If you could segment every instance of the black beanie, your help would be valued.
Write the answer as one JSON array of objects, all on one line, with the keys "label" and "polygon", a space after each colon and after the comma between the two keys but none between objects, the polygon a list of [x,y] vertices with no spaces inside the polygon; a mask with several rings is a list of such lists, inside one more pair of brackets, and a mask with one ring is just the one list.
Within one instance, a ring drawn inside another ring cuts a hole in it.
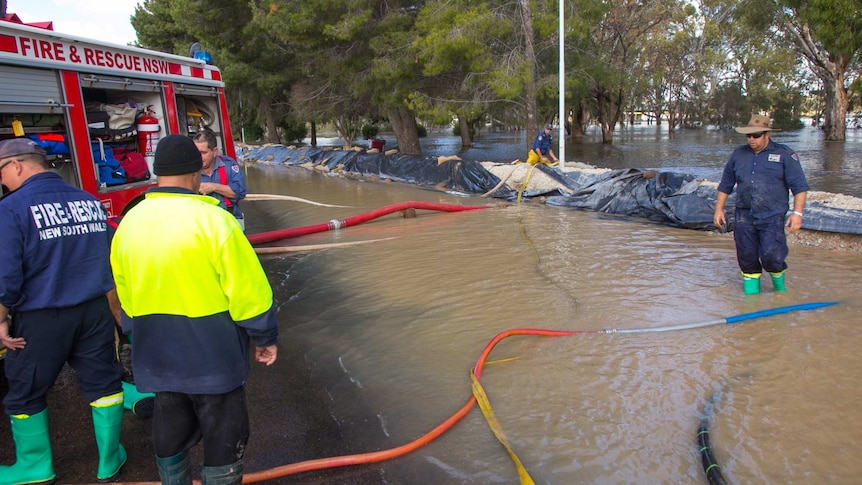
[{"label": "black beanie", "polygon": [[196,172],[202,170],[202,160],[200,152],[194,142],[189,138],[185,136],[177,134],[171,134],[162,139],[158,142],[155,154],[153,167],[155,175],[162,176],[182,175]]}]

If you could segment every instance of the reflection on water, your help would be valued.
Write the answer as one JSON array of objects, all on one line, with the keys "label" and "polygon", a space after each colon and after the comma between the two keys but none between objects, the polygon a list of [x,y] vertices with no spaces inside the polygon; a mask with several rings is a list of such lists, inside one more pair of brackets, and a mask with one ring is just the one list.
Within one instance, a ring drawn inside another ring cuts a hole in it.
[{"label": "reflection on water", "polygon": [[[282,242],[298,245],[394,238],[370,244],[263,258],[278,300],[282,351],[301,352],[314,380],[327,394],[332,417],[342,425],[355,453],[401,446],[431,430],[460,408],[470,395],[469,371],[490,339],[503,330],[524,327],[570,330],[635,329],[704,321],[803,302],[843,300],[839,306],[699,329],[661,333],[589,334],[555,338],[513,337],[498,344],[482,376],[485,389],[511,445],[537,484],[705,483],[694,440],[704,403],[716,395],[712,437],[716,455],[730,483],[855,483],[862,469],[857,453],[862,445],[862,425],[858,419],[860,352],[860,255],[793,248],[789,260],[787,294],[773,294],[767,281],[760,296],[743,297],[731,236],[671,228],[589,212],[529,204],[450,214],[421,211],[412,220],[391,215],[357,226]],[[282,166],[254,166],[247,169],[251,192],[285,194],[350,208],[327,208],[286,201],[246,202],[249,232],[315,224],[407,200],[480,205],[496,202],[389,183],[358,182]],[[514,466],[476,409],[439,439],[404,458],[378,464],[382,483],[464,484],[519,483]],[[634,156],[631,144],[592,147],[624,161]]]}]

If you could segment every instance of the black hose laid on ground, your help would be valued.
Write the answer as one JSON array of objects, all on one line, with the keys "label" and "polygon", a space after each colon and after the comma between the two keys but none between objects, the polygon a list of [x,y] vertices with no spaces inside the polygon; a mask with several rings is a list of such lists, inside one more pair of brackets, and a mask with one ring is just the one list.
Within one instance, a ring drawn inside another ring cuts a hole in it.
[{"label": "black hose laid on ground", "polygon": [[710,485],[727,485],[728,483],[721,473],[720,468],[714,457],[710,443],[709,436],[709,421],[708,417],[703,417],[700,421],[699,430],[697,436],[697,441],[702,461],[702,464],[705,474]]}]

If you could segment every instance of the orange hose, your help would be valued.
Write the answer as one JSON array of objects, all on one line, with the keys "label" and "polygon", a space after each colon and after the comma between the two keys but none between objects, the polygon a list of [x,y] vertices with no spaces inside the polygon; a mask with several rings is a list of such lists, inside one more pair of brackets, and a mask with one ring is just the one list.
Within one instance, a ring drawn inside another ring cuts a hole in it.
[{"label": "orange hose", "polygon": [[[283,466],[259,472],[250,473],[243,476],[243,483],[253,483],[261,481],[309,471],[353,465],[374,463],[403,456],[424,446],[440,436],[465,417],[476,403],[475,397],[471,395],[466,404],[450,417],[431,431],[410,443],[394,448],[377,452],[349,455],[311,460]],[[565,331],[534,329],[512,329],[500,333],[488,343],[479,358],[473,371],[478,380],[487,358],[497,343],[510,336],[521,335],[548,336],[565,336],[583,333],[595,333],[590,331]]]},{"label": "orange hose", "polygon": [[[476,399],[472,394],[467,402],[454,414],[432,430],[414,441],[398,447],[382,451],[332,457],[304,461],[257,472],[244,474],[242,483],[253,483],[310,471],[354,465],[375,463],[403,456],[426,445],[446,432],[467,415],[476,403]],[[488,357],[495,346],[502,340],[511,336],[544,336],[555,337],[591,333],[601,333],[601,331],[586,330],[582,331],[567,331],[523,328],[506,330],[496,335],[486,346],[478,359],[473,371],[478,380]],[[159,485],[161,482],[125,482],[117,485]]]}]

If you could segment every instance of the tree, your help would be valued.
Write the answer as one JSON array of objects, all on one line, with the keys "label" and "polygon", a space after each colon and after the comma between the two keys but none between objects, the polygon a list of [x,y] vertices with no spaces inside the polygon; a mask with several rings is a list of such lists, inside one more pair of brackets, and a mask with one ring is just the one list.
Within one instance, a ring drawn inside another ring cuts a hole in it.
[{"label": "tree", "polygon": [[137,34],[137,46],[148,49],[175,54],[188,55],[188,49],[196,39],[183,28],[175,23],[172,12],[172,0],[146,0],[141,4],[137,5],[130,21]]},{"label": "tree", "polygon": [[824,127],[826,140],[845,140],[847,107],[853,93],[851,84],[858,79],[862,54],[862,4],[857,0],[773,0],[777,10],[777,23],[785,39],[793,44],[798,52],[807,62],[809,68],[822,82],[825,93]]},{"label": "tree", "polygon": [[243,100],[246,106],[256,106],[256,121],[265,127],[266,142],[280,142],[278,125],[287,114],[286,92],[292,80],[293,72],[289,67],[293,57],[268,40],[252,23],[252,11],[246,3],[229,0],[145,0],[144,4],[137,7],[131,21],[138,34],[139,43],[145,47],[188,56],[190,45],[197,40],[217,58],[226,86],[227,97],[232,106],[231,116],[234,121],[248,112],[244,109],[239,109],[239,99]]},{"label": "tree", "polygon": [[653,36],[660,35],[677,13],[680,6],[676,0],[656,0],[648,2],[637,0],[615,0],[602,2],[585,2],[579,7],[578,12],[587,12],[591,15],[598,15],[599,21],[591,25],[589,41],[583,46],[585,58],[582,62],[584,73],[590,80],[591,92],[597,111],[596,115],[602,131],[602,142],[611,144],[616,124],[622,120],[632,89],[632,77],[638,71],[635,67],[641,45]]},{"label": "tree", "polygon": [[785,93],[790,89],[801,89],[799,56],[775,35],[771,0],[704,0],[699,5],[703,26],[702,30],[704,67],[703,73],[706,89],[694,99],[706,107],[705,122],[727,128],[746,122],[753,113],[768,113],[784,123],[784,112],[798,112],[798,101],[787,97]]}]

